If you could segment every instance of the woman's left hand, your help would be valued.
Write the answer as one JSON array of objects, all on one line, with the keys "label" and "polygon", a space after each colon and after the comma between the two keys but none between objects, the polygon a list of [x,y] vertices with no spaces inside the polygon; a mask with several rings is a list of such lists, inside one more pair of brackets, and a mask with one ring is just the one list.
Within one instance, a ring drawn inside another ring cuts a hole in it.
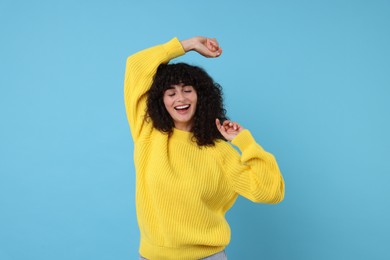
[{"label": "woman's left hand", "polygon": [[242,126],[235,122],[229,121],[231,120],[226,120],[221,124],[219,119],[216,119],[216,124],[217,128],[224,138],[230,142],[231,141],[244,129]]}]

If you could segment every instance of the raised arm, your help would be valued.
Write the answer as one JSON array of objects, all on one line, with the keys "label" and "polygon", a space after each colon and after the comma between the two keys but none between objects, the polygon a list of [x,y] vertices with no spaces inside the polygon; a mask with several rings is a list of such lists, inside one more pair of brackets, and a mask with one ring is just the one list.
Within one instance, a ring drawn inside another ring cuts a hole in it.
[{"label": "raised arm", "polygon": [[175,38],[164,44],[158,45],[141,51],[128,57],[126,65],[124,88],[124,95],[126,108],[126,112],[134,141],[138,139],[143,131],[152,128],[151,124],[146,123],[144,119],[146,106],[146,95],[152,83],[153,78],[159,65],[163,63],[167,63],[171,60],[184,54],[190,51],[195,51],[206,57],[217,57],[221,55],[222,51],[216,39],[209,38],[201,36],[197,36],[186,40],[180,41],[176,38]]},{"label": "raised arm", "polygon": [[185,52],[180,42],[176,37],[167,43],[155,46],[141,51],[132,55],[127,58],[124,85],[124,96],[127,116],[134,141],[138,139],[143,131],[147,128],[151,129],[152,125],[145,122],[146,94],[151,86],[154,75],[157,69],[160,64],[169,62],[172,59],[184,54]]}]

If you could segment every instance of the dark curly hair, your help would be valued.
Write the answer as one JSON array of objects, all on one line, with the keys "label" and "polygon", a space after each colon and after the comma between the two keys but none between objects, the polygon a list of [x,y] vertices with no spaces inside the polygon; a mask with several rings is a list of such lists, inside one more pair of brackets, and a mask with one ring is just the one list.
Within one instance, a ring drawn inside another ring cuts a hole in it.
[{"label": "dark curly hair", "polygon": [[163,100],[164,92],[173,85],[182,84],[192,86],[195,90],[197,94],[197,104],[194,118],[194,122],[191,131],[196,142],[200,146],[213,146],[215,141],[218,139],[226,140],[218,130],[215,124],[216,117],[222,121],[226,120],[226,111],[223,105],[222,89],[220,85],[214,82],[204,69],[184,63],[176,63],[174,64],[162,64],[158,67],[151,86],[147,94],[147,98],[146,119],[150,118],[155,128],[165,133],[172,134],[174,126],[173,120],[166,109]]}]

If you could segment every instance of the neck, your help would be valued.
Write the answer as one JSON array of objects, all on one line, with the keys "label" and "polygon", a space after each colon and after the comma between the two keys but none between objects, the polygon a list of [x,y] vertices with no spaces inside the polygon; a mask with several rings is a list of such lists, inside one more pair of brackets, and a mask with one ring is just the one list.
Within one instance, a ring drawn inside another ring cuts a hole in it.
[{"label": "neck", "polygon": [[192,124],[181,124],[175,123],[175,127],[176,129],[188,132],[191,132],[192,126]]}]

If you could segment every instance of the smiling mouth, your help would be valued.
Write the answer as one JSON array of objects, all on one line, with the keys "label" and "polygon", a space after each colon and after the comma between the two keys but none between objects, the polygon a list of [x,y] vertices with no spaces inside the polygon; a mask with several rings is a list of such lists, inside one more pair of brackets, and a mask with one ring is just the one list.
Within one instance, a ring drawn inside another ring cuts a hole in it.
[{"label": "smiling mouth", "polygon": [[180,111],[185,111],[189,109],[190,105],[181,105],[183,106],[178,106],[174,107],[175,110]]}]

